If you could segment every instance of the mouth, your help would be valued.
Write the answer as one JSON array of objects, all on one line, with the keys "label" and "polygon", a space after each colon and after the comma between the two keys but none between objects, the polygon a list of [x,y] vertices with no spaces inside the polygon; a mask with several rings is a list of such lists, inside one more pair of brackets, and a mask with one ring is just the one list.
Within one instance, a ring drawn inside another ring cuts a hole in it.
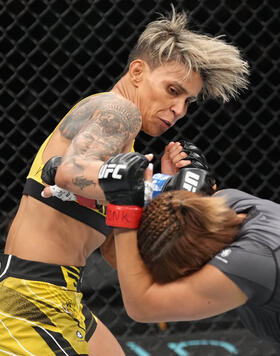
[{"label": "mouth", "polygon": [[169,121],[164,119],[160,118],[160,121],[168,128],[170,128],[172,125]]}]

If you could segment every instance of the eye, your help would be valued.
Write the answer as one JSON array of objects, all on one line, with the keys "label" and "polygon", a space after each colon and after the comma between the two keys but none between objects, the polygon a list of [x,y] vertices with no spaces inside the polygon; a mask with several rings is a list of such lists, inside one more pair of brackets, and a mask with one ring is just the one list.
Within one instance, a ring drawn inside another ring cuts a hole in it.
[{"label": "eye", "polygon": [[173,95],[178,95],[178,91],[173,87],[169,87],[168,89],[170,94]]}]

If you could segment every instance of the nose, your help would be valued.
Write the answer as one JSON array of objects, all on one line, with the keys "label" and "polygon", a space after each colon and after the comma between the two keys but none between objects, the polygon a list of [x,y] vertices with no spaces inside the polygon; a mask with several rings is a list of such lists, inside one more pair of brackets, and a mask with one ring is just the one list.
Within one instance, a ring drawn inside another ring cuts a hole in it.
[{"label": "nose", "polygon": [[177,101],[172,105],[171,110],[173,113],[175,117],[176,121],[185,116],[187,112],[187,106],[185,102],[186,101]]}]

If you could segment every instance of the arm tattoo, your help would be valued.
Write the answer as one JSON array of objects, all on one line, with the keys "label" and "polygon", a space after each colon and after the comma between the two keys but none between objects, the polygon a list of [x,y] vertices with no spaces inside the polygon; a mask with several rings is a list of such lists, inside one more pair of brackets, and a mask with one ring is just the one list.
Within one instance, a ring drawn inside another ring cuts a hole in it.
[{"label": "arm tattoo", "polygon": [[79,132],[81,128],[84,123],[85,122],[91,118],[92,114],[92,103],[93,97],[89,97],[89,98],[84,99],[75,106],[74,107],[65,117],[62,121],[59,127],[59,129],[62,135],[63,136],[68,139],[71,140],[73,139],[75,135]]},{"label": "arm tattoo", "polygon": [[82,190],[87,187],[92,185],[93,187],[97,185],[96,184],[93,180],[89,180],[84,177],[80,176],[77,177],[73,179],[73,184],[77,186]]},{"label": "arm tattoo", "polygon": [[111,93],[106,93],[86,99],[69,113],[62,122],[59,128],[62,135],[66,138],[72,140],[63,163],[71,165],[74,174],[73,183],[82,189],[88,186],[97,184],[91,180],[84,176],[84,172],[88,163],[93,160],[100,160],[105,161],[114,155],[122,152],[127,143],[135,138],[140,130],[142,121],[140,112],[134,104],[126,99]]}]

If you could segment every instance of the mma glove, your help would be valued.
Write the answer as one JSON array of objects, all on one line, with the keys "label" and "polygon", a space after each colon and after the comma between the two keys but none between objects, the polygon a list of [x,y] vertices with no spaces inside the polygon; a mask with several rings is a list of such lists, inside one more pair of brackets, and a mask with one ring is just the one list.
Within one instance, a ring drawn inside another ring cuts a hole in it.
[{"label": "mma glove", "polygon": [[144,203],[145,186],[144,179],[144,173],[149,163],[148,159],[143,155],[139,153],[131,153],[119,154],[111,158],[101,166],[98,177],[100,185],[104,192],[106,199],[109,203],[107,206],[106,222],[108,226],[135,229],[138,227],[142,214]]},{"label": "mma glove", "polygon": [[183,149],[182,151],[189,155],[185,158],[191,161],[190,165],[181,169],[179,173],[182,171],[180,180],[184,179],[184,185],[187,190],[195,192],[203,193],[207,195],[211,195],[216,191],[212,188],[216,183],[215,177],[211,174],[206,158],[200,149],[191,142],[186,140],[180,140],[181,145]]},{"label": "mma glove", "polygon": [[185,152],[187,155],[186,160],[190,160],[191,164],[186,167],[181,168],[180,171],[173,176],[171,176],[160,174],[154,174],[153,179],[154,189],[153,198],[161,192],[175,190],[180,190],[184,189],[192,192],[201,193],[208,195],[212,195],[214,193],[214,189],[212,187],[216,184],[215,179],[211,173],[209,172],[209,168],[205,157],[200,149],[191,142],[184,140],[179,140],[182,147],[182,152]]},{"label": "mma glove", "polygon": [[203,169],[197,168],[188,167],[180,168],[180,171],[173,176],[167,180],[163,187],[162,191],[179,190],[187,190],[191,192],[200,193],[207,195],[212,195],[214,192],[213,185],[215,184],[215,180],[213,176],[207,171]]},{"label": "mma glove", "polygon": [[[82,206],[89,208],[95,209],[98,203],[95,199],[90,199],[68,191],[60,187],[55,184],[55,178],[57,170],[62,161],[62,156],[54,156],[47,161],[43,168],[41,176],[43,182],[49,185],[50,192],[52,197],[55,197],[63,201],[76,201]],[[43,190],[40,195],[45,198]]]},{"label": "mma glove", "polygon": [[[62,188],[58,187],[55,183],[55,178],[58,166],[61,164],[62,160],[62,156],[54,156],[48,160],[43,167],[41,177],[43,182],[50,186],[50,191],[53,197],[55,197],[63,201],[72,201],[76,200],[76,195]],[[41,195],[44,197],[44,192],[42,191]]]},{"label": "mma glove", "polygon": [[184,160],[191,160],[191,164],[187,166],[189,167],[187,168],[198,168],[203,169],[207,171],[209,171],[208,163],[207,162],[206,158],[200,149],[196,146],[190,141],[188,141],[183,139],[179,141],[182,147],[182,152],[186,152],[187,156]]},{"label": "mma glove", "polygon": [[48,160],[45,164],[42,170],[41,179],[42,177],[43,182],[49,185],[55,185],[55,177],[57,170],[58,166],[61,164],[62,158],[61,156],[54,156]]}]

